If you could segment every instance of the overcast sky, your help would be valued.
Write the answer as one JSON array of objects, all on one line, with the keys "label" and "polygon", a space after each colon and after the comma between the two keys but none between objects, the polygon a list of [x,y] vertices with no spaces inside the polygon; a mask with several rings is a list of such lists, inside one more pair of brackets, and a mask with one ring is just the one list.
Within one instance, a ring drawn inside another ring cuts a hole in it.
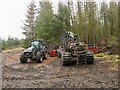
[{"label": "overcast sky", "polygon": [[27,7],[27,6],[30,2],[30,0],[0,0],[0,12],[1,10],[0,17],[0,35],[1,37],[6,39],[8,36],[16,37],[18,38],[22,38],[24,37],[22,33],[21,33],[22,31],[21,26],[23,25],[21,21],[24,20]]},{"label": "overcast sky", "polygon": [[[21,26],[23,26],[22,20],[23,21],[25,20],[25,16],[27,9],[27,5],[29,5],[31,1],[32,0],[0,0],[0,37],[4,39],[6,39],[9,37],[7,36],[15,37],[20,38],[18,39],[24,38],[26,37],[22,34],[23,30],[22,31]],[[53,7],[55,7],[57,3],[57,0],[52,0],[54,4]],[[37,4],[37,2],[40,0],[35,0]],[[59,1],[63,1],[65,0],[61,0]]]}]

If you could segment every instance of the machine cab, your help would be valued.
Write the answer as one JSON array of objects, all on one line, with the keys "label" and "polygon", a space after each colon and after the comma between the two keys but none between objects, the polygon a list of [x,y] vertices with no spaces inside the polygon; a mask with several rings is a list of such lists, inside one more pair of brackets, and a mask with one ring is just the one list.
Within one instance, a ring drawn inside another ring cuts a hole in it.
[{"label": "machine cab", "polygon": [[45,44],[46,45],[44,41],[40,40],[35,40],[31,42],[31,46],[34,47],[35,47],[39,50],[45,48]]},{"label": "machine cab", "polygon": [[37,47],[38,49],[39,43],[38,41],[32,41],[31,44],[32,47]]}]

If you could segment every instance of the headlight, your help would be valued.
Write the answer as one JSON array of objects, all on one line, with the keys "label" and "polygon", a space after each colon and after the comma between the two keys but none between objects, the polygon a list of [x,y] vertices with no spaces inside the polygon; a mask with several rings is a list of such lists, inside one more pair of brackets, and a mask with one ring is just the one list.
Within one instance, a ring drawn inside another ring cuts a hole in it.
[{"label": "headlight", "polygon": [[30,55],[31,57],[31,53],[29,52],[25,52],[24,54],[29,57]]}]

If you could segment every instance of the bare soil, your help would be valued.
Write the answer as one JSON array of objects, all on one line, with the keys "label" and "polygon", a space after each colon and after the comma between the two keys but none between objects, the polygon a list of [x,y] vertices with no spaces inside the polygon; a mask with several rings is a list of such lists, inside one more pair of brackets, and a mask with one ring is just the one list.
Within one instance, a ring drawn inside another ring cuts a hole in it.
[{"label": "bare soil", "polygon": [[62,61],[56,57],[50,57],[46,60],[45,60],[41,63],[37,63],[33,61],[29,61],[29,62],[25,64],[21,64],[19,60],[20,53],[22,52],[20,49],[19,51],[15,51],[5,52],[2,53],[2,64],[0,64],[0,67],[2,67],[2,88],[118,88],[118,63],[112,58],[113,56],[109,57],[111,58],[103,57],[97,57],[95,58],[95,62],[93,65],[81,64],[79,66],[75,65],[66,66],[62,66]]}]

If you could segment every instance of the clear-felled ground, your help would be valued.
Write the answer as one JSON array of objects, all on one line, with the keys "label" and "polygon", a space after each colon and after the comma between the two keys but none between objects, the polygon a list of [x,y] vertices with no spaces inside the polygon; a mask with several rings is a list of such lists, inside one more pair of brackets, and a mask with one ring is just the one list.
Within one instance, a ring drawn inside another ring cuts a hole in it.
[{"label": "clear-felled ground", "polygon": [[[3,88],[118,88],[118,69],[117,61],[113,59],[115,58],[112,56],[109,57],[109,59],[106,55],[105,57],[96,58],[95,61],[94,65],[90,65],[82,64],[78,66],[77,65],[67,66],[62,66],[61,60],[56,58],[49,58],[51,59],[55,59],[50,62],[46,64],[43,65],[35,63],[36,62],[24,64],[20,64],[18,58],[16,58],[16,62],[18,63],[12,64],[7,64],[2,68],[3,70],[3,74],[2,72],[3,78]],[[4,57],[3,59],[5,59]]]}]

